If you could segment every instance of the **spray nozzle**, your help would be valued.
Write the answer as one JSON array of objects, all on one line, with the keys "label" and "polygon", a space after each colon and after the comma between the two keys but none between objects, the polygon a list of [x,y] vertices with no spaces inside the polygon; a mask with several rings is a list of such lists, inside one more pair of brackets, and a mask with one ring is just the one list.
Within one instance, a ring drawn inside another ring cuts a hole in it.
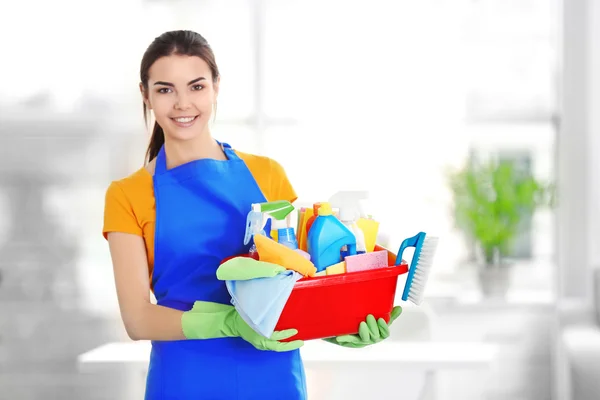
[{"label": "spray nozzle", "polygon": [[339,209],[339,219],[342,221],[356,221],[362,217],[367,217],[360,202],[369,198],[369,191],[339,191],[330,198],[329,202],[331,206]]},{"label": "spray nozzle", "polygon": [[277,201],[251,204],[254,211],[259,211],[275,219],[280,221],[285,219],[289,214],[295,210],[294,206],[288,201],[284,200]]},{"label": "spray nozzle", "polygon": [[288,201],[284,200],[260,203],[256,203],[251,206],[254,211],[260,211],[263,215],[265,217],[262,225],[263,229],[269,218],[272,219],[272,228],[277,229],[288,228],[290,223],[289,218],[290,214],[295,211],[295,207]]},{"label": "spray nozzle", "polygon": [[273,228],[279,229],[288,227],[289,224],[288,217],[296,208],[288,201],[284,200],[280,200],[280,201],[257,203],[252,204],[252,208],[247,217],[245,237],[244,240],[244,244],[247,245],[254,234],[263,234],[268,236],[265,232],[265,227],[270,217],[273,221]]}]

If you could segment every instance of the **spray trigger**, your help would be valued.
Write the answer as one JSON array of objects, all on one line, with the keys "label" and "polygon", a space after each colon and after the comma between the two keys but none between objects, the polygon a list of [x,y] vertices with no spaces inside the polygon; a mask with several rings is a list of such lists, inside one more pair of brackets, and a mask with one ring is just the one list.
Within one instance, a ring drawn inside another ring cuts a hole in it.
[{"label": "spray trigger", "polygon": [[263,218],[263,214],[259,211],[250,211],[247,216],[246,225],[245,235],[244,240],[244,245],[248,245],[254,234],[260,234],[263,230],[262,224]]}]

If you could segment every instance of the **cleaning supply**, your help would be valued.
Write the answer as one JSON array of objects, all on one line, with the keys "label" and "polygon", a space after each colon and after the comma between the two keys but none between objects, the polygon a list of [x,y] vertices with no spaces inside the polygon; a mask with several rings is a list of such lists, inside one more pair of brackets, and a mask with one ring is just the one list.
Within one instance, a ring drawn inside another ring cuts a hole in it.
[{"label": "cleaning supply", "polygon": [[298,212],[298,217],[296,227],[296,232],[299,232],[300,230],[301,223],[304,216],[305,215],[306,207],[301,207],[297,210]]},{"label": "cleaning supply", "polygon": [[[267,237],[271,238],[271,229],[275,230],[275,234],[278,241],[280,232],[285,235],[287,230],[291,224],[291,215],[296,209],[289,201],[283,200],[269,202],[257,203],[251,204],[251,210],[247,216],[247,220],[245,238],[245,245],[247,240],[248,236],[252,237],[257,234],[262,233]],[[267,225],[272,220],[272,227],[268,230]]]},{"label": "cleaning supply", "polygon": [[359,326],[359,334],[344,335],[336,337],[323,339],[326,341],[343,347],[352,348],[361,348],[378,343],[386,339],[390,336],[389,328],[402,312],[402,309],[399,305],[393,308],[388,324],[382,317],[376,320],[372,313],[368,315],[365,321],[361,322]]},{"label": "cleaning supply", "polygon": [[402,297],[402,300],[406,301],[410,299],[415,305],[420,305],[423,299],[425,286],[427,282],[436,250],[439,241],[439,237],[427,236],[425,232],[420,232],[416,235],[406,239],[402,242],[396,258],[396,265],[400,264],[404,250],[409,247],[415,248],[412,258]]},{"label": "cleaning supply", "polygon": [[232,303],[244,321],[256,331],[265,337],[270,337],[273,333],[280,316],[296,282],[303,276],[295,271],[287,270],[277,275],[272,277],[247,280],[227,280],[226,283],[227,288],[232,298]]},{"label": "cleaning supply", "polygon": [[370,216],[359,218],[357,222],[358,227],[361,229],[364,235],[366,251],[370,252],[374,251],[376,244],[378,236],[379,226],[379,222],[375,220]]},{"label": "cleaning supply", "polygon": [[388,267],[388,255],[386,251],[375,251],[377,252],[364,253],[346,257],[345,260],[346,268],[346,272],[350,273]]},{"label": "cleaning supply", "polygon": [[[289,201],[283,200],[270,202],[253,204],[253,209],[256,210],[260,208],[261,211],[266,218],[265,225],[267,220],[272,220],[272,230],[276,232],[274,239],[281,243],[280,240],[280,235],[285,235],[286,231],[290,228],[291,222],[291,216],[295,209],[293,205]],[[292,230],[293,235],[293,227]]]},{"label": "cleaning supply", "polygon": [[257,349],[281,352],[294,350],[303,346],[304,342],[298,340],[286,342],[279,342],[283,340],[289,339],[297,334],[297,330],[291,329],[273,333],[269,339],[266,338],[251,328],[241,317],[235,308],[229,305],[211,302],[200,301],[196,301],[191,310],[183,313],[181,320],[183,334],[188,339],[208,339],[230,337],[240,337],[251,344]]},{"label": "cleaning supply", "polygon": [[305,208],[301,215],[299,219],[299,226],[297,230],[298,248],[304,251],[308,250],[307,249],[307,223],[309,219],[313,216],[313,208]]},{"label": "cleaning supply", "polygon": [[310,261],[310,254],[303,250],[299,249],[295,249],[296,252],[300,254],[306,259]]},{"label": "cleaning supply", "polygon": [[310,260],[310,255],[306,252],[300,249],[299,248],[295,233],[293,228],[283,228],[278,230],[278,235],[277,242],[297,252],[301,255],[308,260]]},{"label": "cleaning supply", "polygon": [[262,235],[255,235],[254,240],[256,245],[260,260],[279,265],[289,270],[293,270],[305,276],[312,276],[317,272],[316,268],[311,261],[306,259],[302,254],[295,250],[293,250]]},{"label": "cleaning supply", "polygon": [[318,202],[313,204],[312,215],[307,221],[306,228],[307,236],[314,222],[318,216],[318,211],[322,204],[323,203]]},{"label": "cleaning supply", "polygon": [[318,211],[318,215],[308,233],[308,251],[315,266],[318,272],[341,261],[341,250],[343,246],[348,246],[348,255],[356,255],[356,237],[342,222],[332,215],[331,204],[323,202]]},{"label": "cleaning supply", "polygon": [[246,227],[244,241],[244,245],[248,245],[252,241],[249,251],[250,257],[258,260],[258,254],[256,250],[256,246],[252,240],[253,236],[257,234],[266,234],[263,227],[263,217],[262,212],[253,210],[248,213],[246,221]]},{"label": "cleaning supply", "polygon": [[295,251],[301,255],[308,260],[310,260],[310,255],[305,251],[299,249],[298,244],[294,230],[295,229],[291,228],[283,228],[278,230],[277,241],[281,244]]},{"label": "cleaning supply", "polygon": [[[388,258],[387,265],[389,266],[396,265],[396,262],[397,254],[384,247],[379,245],[375,245],[373,251],[383,251],[387,252],[387,260]],[[406,262],[402,260],[400,260],[404,263]]]},{"label": "cleaning supply", "polygon": [[328,267],[325,269],[327,275],[331,275],[342,274],[346,273],[346,265],[345,261],[341,261],[341,262]]},{"label": "cleaning supply", "polygon": [[294,234],[294,229],[290,227],[291,228],[282,228],[278,230],[278,237],[277,242],[293,250],[298,249],[298,244],[295,233]]},{"label": "cleaning supply", "polygon": [[255,260],[256,259],[245,257],[234,257],[222,263],[218,268],[216,274],[218,280],[246,280],[260,278],[266,278],[273,277],[281,273],[286,271],[286,269],[279,265],[267,262]]},{"label": "cleaning supply", "polygon": [[[366,247],[365,236],[361,228],[357,225],[357,221],[364,215],[360,201],[368,199],[368,191],[339,191],[328,200],[332,207],[339,209],[339,220],[352,231],[356,238],[356,250],[357,254],[367,253]],[[341,253],[344,258],[347,254],[347,249],[343,248]]]},{"label": "cleaning supply", "polygon": [[303,250],[302,243],[302,239],[304,232],[306,221],[306,208],[302,206],[298,212],[298,223],[296,229],[296,234],[298,242],[298,247]]}]

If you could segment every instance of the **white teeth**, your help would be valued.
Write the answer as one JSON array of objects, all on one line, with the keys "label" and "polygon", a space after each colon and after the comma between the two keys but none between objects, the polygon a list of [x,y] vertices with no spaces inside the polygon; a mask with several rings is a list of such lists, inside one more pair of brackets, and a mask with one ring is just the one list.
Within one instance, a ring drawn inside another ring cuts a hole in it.
[{"label": "white teeth", "polygon": [[192,121],[196,118],[194,117],[187,117],[183,118],[175,118],[175,121],[182,123],[187,123]]}]

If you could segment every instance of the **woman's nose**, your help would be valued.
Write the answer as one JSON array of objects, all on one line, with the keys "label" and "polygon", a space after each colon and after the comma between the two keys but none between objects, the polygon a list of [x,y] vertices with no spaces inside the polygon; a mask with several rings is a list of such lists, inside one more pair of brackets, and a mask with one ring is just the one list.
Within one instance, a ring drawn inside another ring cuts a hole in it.
[{"label": "woman's nose", "polygon": [[177,101],[175,105],[176,108],[181,110],[185,110],[189,108],[190,108],[191,104],[189,97],[185,94],[181,94],[177,96]]}]

